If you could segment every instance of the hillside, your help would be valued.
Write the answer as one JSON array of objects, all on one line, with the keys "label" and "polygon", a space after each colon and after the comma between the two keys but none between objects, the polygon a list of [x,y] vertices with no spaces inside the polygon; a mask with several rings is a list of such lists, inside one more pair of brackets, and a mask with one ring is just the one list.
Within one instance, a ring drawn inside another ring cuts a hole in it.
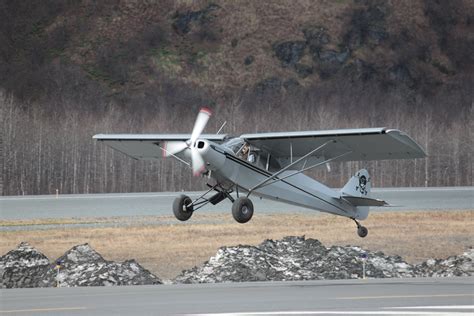
[{"label": "hillside", "polygon": [[2,63],[1,80],[3,87],[23,98],[57,97],[58,88],[65,90],[70,98],[82,98],[81,93],[91,92],[104,98],[125,102],[129,98],[146,99],[151,90],[160,90],[169,85],[189,86],[198,91],[211,92],[214,98],[224,95],[230,90],[273,88],[277,85],[310,87],[325,81],[336,81],[344,78],[359,82],[375,81],[383,88],[401,87],[430,94],[440,86],[459,82],[472,74],[474,43],[473,21],[474,3],[468,0],[448,1],[358,1],[341,0],[337,1],[160,1],[148,3],[124,1],[77,2],[45,1],[31,3],[19,1],[2,1],[1,20]]},{"label": "hillside", "polygon": [[[203,104],[211,105],[218,118],[209,125],[214,131],[225,120],[229,121],[228,133],[251,131],[383,126],[406,129],[431,153],[455,152],[456,158],[433,158],[428,169],[419,164],[413,168],[419,172],[413,179],[396,181],[392,184],[417,185],[430,184],[431,168],[438,179],[432,185],[472,184],[472,136],[473,100],[474,2],[469,0],[441,1],[432,0],[404,1],[371,0],[271,1],[97,1],[45,1],[32,2],[20,1],[0,1],[0,82],[3,110],[7,112],[9,104],[19,111],[8,118],[32,126],[42,125],[53,130],[68,130],[74,117],[88,117],[87,124],[79,124],[75,133],[80,150],[92,155],[89,142],[94,131],[186,131],[192,123],[196,110]],[[68,183],[66,191],[123,190],[108,188],[93,189],[81,184],[81,189]],[[5,157],[4,168],[10,170],[4,182],[13,181],[17,172],[7,165],[13,158]],[[27,160],[36,160],[26,149],[15,148]],[[27,134],[16,138],[17,142],[37,141]],[[18,184],[6,192],[21,192]],[[33,192],[49,192],[43,185]],[[51,153],[70,150],[57,148],[49,149]],[[135,190],[158,189],[152,185]],[[77,162],[85,169],[90,162]],[[455,163],[454,169],[446,171],[446,166]],[[456,145],[448,140],[453,137],[457,139]],[[338,184],[340,179],[331,179],[332,184]],[[6,150],[10,140],[5,137]]]}]

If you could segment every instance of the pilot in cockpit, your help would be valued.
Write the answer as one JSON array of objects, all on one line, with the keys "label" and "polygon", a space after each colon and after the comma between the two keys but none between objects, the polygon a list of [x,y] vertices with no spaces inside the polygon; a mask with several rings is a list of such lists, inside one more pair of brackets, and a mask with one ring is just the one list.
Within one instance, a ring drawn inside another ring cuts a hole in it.
[{"label": "pilot in cockpit", "polygon": [[242,159],[246,160],[251,163],[254,163],[255,161],[255,153],[250,150],[250,145],[247,143],[246,142],[243,146],[241,151]]}]

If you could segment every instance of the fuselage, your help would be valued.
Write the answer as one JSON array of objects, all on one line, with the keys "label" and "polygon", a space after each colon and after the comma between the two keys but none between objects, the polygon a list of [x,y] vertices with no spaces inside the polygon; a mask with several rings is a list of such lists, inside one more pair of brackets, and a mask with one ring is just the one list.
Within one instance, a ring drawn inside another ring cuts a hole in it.
[{"label": "fuselage", "polygon": [[[294,170],[287,170],[278,176],[279,181],[270,180],[267,184],[252,191],[251,195],[254,195],[270,199],[325,212],[353,218],[358,218],[357,213],[357,208],[346,201],[340,198],[340,192],[332,189],[317,181],[301,173],[296,174],[286,178],[284,177],[296,172]],[[255,162],[250,162],[238,156],[235,151],[228,147],[205,140],[198,140],[195,145],[205,161],[209,176],[225,187],[237,186],[239,190],[248,192],[266,179],[272,176],[273,173],[268,170],[268,162],[262,169],[262,164],[259,165]]]}]

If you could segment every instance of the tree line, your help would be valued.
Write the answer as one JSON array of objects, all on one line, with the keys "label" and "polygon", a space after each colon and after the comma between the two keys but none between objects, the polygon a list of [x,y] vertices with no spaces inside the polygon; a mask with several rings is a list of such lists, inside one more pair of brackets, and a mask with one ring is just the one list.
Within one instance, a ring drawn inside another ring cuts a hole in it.
[{"label": "tree line", "polygon": [[[191,171],[172,158],[149,161],[139,161],[132,159],[93,140],[92,135],[99,133],[162,133],[175,132],[190,133],[200,104],[184,104],[180,105],[158,104],[151,108],[108,106],[102,111],[86,110],[73,104],[36,104],[18,100],[4,91],[0,91],[0,115],[1,123],[0,154],[2,173],[0,188],[1,195],[20,195],[70,193],[124,192],[198,190],[204,189],[204,181],[191,175]],[[230,95],[216,100],[212,106],[214,113],[205,132],[213,133],[227,120],[224,133],[237,136],[241,133],[269,131],[286,131],[389,126],[407,132],[429,154],[426,159],[332,163],[330,171],[324,168],[311,171],[310,175],[330,186],[341,187],[359,168],[366,167],[371,174],[374,187],[423,186],[473,186],[473,158],[474,106],[470,95],[452,97],[448,94],[434,99],[423,97],[414,98],[409,102],[399,97],[399,92],[389,93],[360,93],[359,88],[341,86],[335,90],[315,89],[311,91],[271,94],[249,92]]]}]

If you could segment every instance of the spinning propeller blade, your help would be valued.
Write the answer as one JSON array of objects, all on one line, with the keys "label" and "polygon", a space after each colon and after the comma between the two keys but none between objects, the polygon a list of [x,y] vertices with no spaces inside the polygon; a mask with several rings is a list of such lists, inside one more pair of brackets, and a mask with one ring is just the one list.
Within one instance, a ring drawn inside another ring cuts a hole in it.
[{"label": "spinning propeller blade", "polygon": [[205,127],[212,113],[210,109],[203,107],[198,114],[193,129],[190,139],[186,142],[182,141],[167,141],[164,145],[163,156],[166,157],[179,153],[186,149],[191,149],[191,156],[193,175],[198,176],[205,168],[205,163],[201,155],[198,150],[195,146],[195,143],[201,134]]},{"label": "spinning propeller blade", "polygon": [[182,151],[188,147],[185,141],[168,141],[164,143],[164,147],[163,154],[164,157],[168,157],[176,154]]},{"label": "spinning propeller blade", "polygon": [[202,107],[196,119],[192,133],[190,141],[191,141],[191,147],[199,137],[202,132],[204,129],[209,119],[212,114],[211,110],[205,107]]},{"label": "spinning propeller blade", "polygon": [[201,172],[204,171],[204,161],[201,155],[195,147],[192,147],[191,150],[192,167],[193,171],[193,175],[196,176],[200,175]]}]

